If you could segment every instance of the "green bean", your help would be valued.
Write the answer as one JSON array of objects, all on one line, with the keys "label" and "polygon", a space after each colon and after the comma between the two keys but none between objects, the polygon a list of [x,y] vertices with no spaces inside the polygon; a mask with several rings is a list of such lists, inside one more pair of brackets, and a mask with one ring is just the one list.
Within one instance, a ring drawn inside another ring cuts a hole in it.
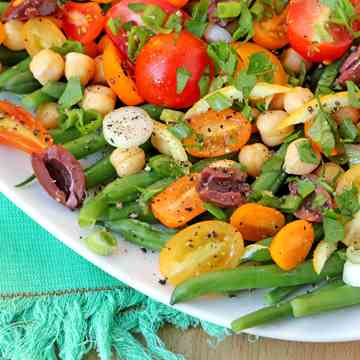
[{"label": "green bean", "polygon": [[[28,53],[24,50],[18,51],[12,51],[1,45],[0,48],[0,61],[3,65],[7,66],[11,66],[15,65],[21,61],[28,57]],[[5,4],[9,4],[7,3],[0,2],[0,12],[1,14],[2,6]]]},{"label": "green bean", "polygon": [[123,219],[127,219],[133,217],[140,220],[148,222],[154,222],[155,218],[151,211],[146,207],[141,206],[138,201],[134,201],[121,206],[123,207],[114,206],[110,206],[102,218],[103,221],[111,221]]},{"label": "green bean", "polygon": [[44,93],[48,95],[57,100],[58,99],[60,98],[64,91],[66,86],[66,83],[55,81],[50,81],[44,85],[41,90]]},{"label": "green bean", "polygon": [[86,189],[90,189],[96,186],[112,179],[116,177],[116,171],[110,161],[110,154],[109,154],[85,170],[86,184]]},{"label": "green bean", "polygon": [[6,82],[3,86],[3,89],[17,94],[28,94],[32,92],[41,87],[41,84],[33,77],[32,73],[28,70],[26,70],[26,71],[15,74],[9,79]]},{"label": "green bean", "polygon": [[348,285],[344,285],[334,288],[330,288],[318,293],[313,293],[306,297],[302,298],[301,297],[293,299],[291,302],[292,309],[294,317],[301,317],[316,314],[322,312],[329,311],[351,306],[360,304],[360,287],[352,287]]},{"label": "green bean", "polygon": [[275,170],[270,172],[263,173],[258,177],[256,179],[253,183],[252,186],[252,190],[256,192],[271,191],[274,187],[277,188],[279,183],[279,177],[283,178],[282,177],[283,172]]},{"label": "green bean", "polygon": [[134,200],[138,197],[142,189],[144,189],[155,182],[161,179],[161,175],[154,172],[141,171],[142,172],[117,179],[105,187],[103,191],[104,195],[108,198],[110,202],[126,202]]},{"label": "green bean", "polygon": [[289,286],[293,286],[317,283],[326,278],[336,276],[342,272],[344,261],[336,252],[327,262],[323,270],[319,275],[314,272],[311,259],[301,264],[296,268],[290,271],[284,271],[275,265],[249,266],[243,266],[233,269],[211,272],[203,274],[185,281],[176,287],[172,295],[171,304],[187,301],[205,294],[231,292],[251,288],[265,288]]},{"label": "green bean", "polygon": [[72,141],[67,142],[63,145],[68,151],[72,153],[75,158],[80,159],[92,154],[104,148],[107,144],[106,140],[102,134],[90,133],[91,134],[84,135]]},{"label": "green bean", "polygon": [[4,88],[5,84],[16,75],[28,70],[31,59],[32,58],[28,57],[27,58],[23,60],[17,64],[6,70],[2,73],[0,75],[0,88]]},{"label": "green bean", "polygon": [[157,173],[163,176],[163,177],[174,176],[172,177],[177,177],[181,176],[185,174],[184,170],[174,159],[169,156],[165,155],[158,155],[151,157],[149,160],[149,166]]},{"label": "green bean", "polygon": [[205,202],[203,204],[204,209],[205,209],[218,220],[226,221],[228,219],[228,215],[226,214],[224,210],[211,203]]},{"label": "green bean", "polygon": [[[277,304],[262,308],[258,310],[245,315],[235,320],[231,323],[231,327],[234,332],[239,332],[246,329],[261,325],[284,318],[289,317],[293,317],[293,312],[292,301],[288,301],[283,303]],[[332,289],[336,290],[342,284],[337,279],[315,290],[310,294],[304,294],[297,297],[296,299],[305,299],[313,294],[322,294],[328,290]]]},{"label": "green bean", "polygon": [[123,236],[125,240],[146,248],[154,250],[161,250],[166,242],[175,233],[171,231],[162,230],[144,222],[138,220],[130,219],[121,220],[105,222],[105,226],[115,232],[119,232]]},{"label": "green bean", "polygon": [[48,130],[53,139],[55,144],[63,144],[74,140],[80,137],[81,135],[80,131],[76,128],[72,128],[65,130],[59,128]]},{"label": "green bean", "polygon": [[175,178],[173,177],[167,177],[161,179],[150,185],[148,187],[143,190],[138,200],[140,204],[146,204],[155,196],[165,190],[168,186],[174,182]]},{"label": "green bean", "polygon": [[272,290],[265,294],[265,300],[267,304],[272,305],[276,304],[280,302],[298,290],[303,286],[301,285],[299,286],[291,286],[279,287],[272,289]]},{"label": "green bean", "polygon": [[27,109],[31,111],[32,111],[36,110],[39,106],[47,102],[50,102],[54,100],[52,97],[42,92],[42,88],[37,90],[23,97],[21,101],[22,105]]},{"label": "green bean", "polygon": [[102,193],[100,193],[95,196],[87,199],[84,203],[80,210],[78,222],[81,227],[86,227],[95,225],[97,221],[102,215],[106,210],[108,206],[108,202],[106,196]]}]

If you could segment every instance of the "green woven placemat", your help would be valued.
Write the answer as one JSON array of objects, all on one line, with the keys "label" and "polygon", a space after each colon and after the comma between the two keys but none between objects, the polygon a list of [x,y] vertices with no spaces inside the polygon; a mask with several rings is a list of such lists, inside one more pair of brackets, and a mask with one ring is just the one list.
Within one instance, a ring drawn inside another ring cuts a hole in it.
[{"label": "green woven placemat", "polygon": [[[109,360],[114,351],[120,359],[138,360],[157,359],[179,359],[183,357],[169,352],[156,334],[161,326],[168,322],[184,330],[193,326],[202,326],[205,331],[219,339],[228,334],[223,328],[198,320],[159,303],[130,288],[103,272],[69,249],[49,234],[0,194],[0,359],[31,360],[55,359],[57,352],[62,360],[80,359],[94,347],[102,360]],[[145,347],[136,339],[135,334],[143,335]]]}]

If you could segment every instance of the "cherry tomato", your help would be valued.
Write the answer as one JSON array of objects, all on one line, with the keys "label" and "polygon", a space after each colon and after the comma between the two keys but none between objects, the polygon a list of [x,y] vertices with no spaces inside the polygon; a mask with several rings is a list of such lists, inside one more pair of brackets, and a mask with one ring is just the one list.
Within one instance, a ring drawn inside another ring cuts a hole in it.
[{"label": "cherry tomato", "polygon": [[117,95],[124,104],[129,105],[138,105],[144,101],[138,93],[135,83],[132,78],[127,69],[128,62],[124,59],[118,50],[113,43],[109,41],[106,46],[103,54],[104,72],[105,78],[111,88]]},{"label": "cherry tomato", "polygon": [[40,50],[51,48],[55,46],[61,46],[66,41],[66,37],[55,23],[51,20],[47,18],[43,17],[36,17],[27,21],[23,27],[22,33],[23,35],[25,47],[28,53],[32,56],[36,55]]},{"label": "cherry tomato", "polygon": [[159,6],[162,10],[168,14],[170,14],[178,10],[177,8],[165,0],[123,0],[112,6],[108,12],[107,12],[105,29],[107,34],[118,48],[124,57],[128,56],[127,44],[127,40],[128,36],[126,30],[120,26],[130,22],[135,25],[143,25],[142,14],[141,12],[135,12],[129,8],[129,4],[137,3],[141,3],[147,5],[151,4]]},{"label": "cherry tomato", "polygon": [[287,84],[287,76],[285,71],[280,61],[273,53],[266,49],[256,44],[252,43],[240,43],[239,42],[232,44],[237,52],[239,59],[238,69],[240,70],[248,67],[250,58],[253,54],[258,53],[264,53],[274,65],[274,70],[273,83],[283,85]]},{"label": "cherry tomato", "polygon": [[253,41],[259,45],[264,47],[268,49],[276,49],[284,47],[288,43],[287,28],[286,18],[287,16],[287,8],[285,8],[280,15],[274,15],[272,18],[261,21],[255,21],[253,25],[254,25],[254,32]]},{"label": "cherry tomato", "polygon": [[100,6],[96,3],[83,3],[67,2],[63,7],[63,28],[67,36],[70,38],[85,44],[94,40],[101,32],[103,28],[105,19],[103,15]]},{"label": "cherry tomato", "polygon": [[[162,35],[157,35],[150,39],[140,52],[135,65],[135,73],[136,83],[140,94],[147,102],[161,106],[177,109],[189,107],[197,101],[200,97],[199,79],[208,72],[211,79],[213,72],[213,64],[207,53],[207,48],[204,42],[187,31],[181,32]],[[179,91],[179,72],[182,77],[182,87]]]},{"label": "cherry tomato", "polygon": [[[330,23],[329,24],[330,8],[323,4],[318,0],[294,0],[290,2],[288,13],[288,36],[291,47],[306,59],[313,62],[333,61],[342,56],[351,45],[352,41],[352,37],[345,27]],[[328,35],[329,39],[323,40],[322,37],[327,37]]]},{"label": "cherry tomato", "polygon": [[206,272],[234,268],[238,265],[244,250],[244,243],[241,233],[231,225],[225,222],[213,220],[200,222],[186,228],[174,235],[166,244],[160,254],[160,271],[162,275],[168,279],[171,284],[176,285],[188,279]]},{"label": "cherry tomato", "polygon": [[218,112],[211,110],[205,113],[193,117],[188,120],[188,124],[194,129],[194,134],[184,140],[187,152],[196,157],[212,157],[219,156],[240,150],[248,141],[251,135],[252,129],[251,123],[239,112],[229,109]]}]

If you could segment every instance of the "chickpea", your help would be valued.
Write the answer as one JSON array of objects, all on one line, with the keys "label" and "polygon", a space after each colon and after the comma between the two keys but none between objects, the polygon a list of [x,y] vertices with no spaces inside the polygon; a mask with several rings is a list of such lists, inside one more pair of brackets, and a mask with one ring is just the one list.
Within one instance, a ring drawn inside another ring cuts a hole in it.
[{"label": "chickpea", "polygon": [[289,113],[293,112],[301,107],[307,102],[311,100],[314,96],[312,92],[309,89],[300,87],[296,87],[290,92],[284,94],[283,98],[283,102],[284,110]]},{"label": "chickpea", "polygon": [[232,168],[238,164],[238,163],[233,160],[225,159],[223,160],[218,160],[210,164],[209,167],[214,168],[218,167],[219,168]]},{"label": "chickpea", "polygon": [[84,86],[94,77],[95,71],[95,61],[90,57],[84,54],[73,52],[71,52],[66,55],[65,60],[65,76],[68,81],[71,78],[76,76],[80,78],[80,83]]},{"label": "chickpea", "polygon": [[57,127],[59,118],[58,104],[53,102],[49,102],[43,104],[39,106],[36,112],[37,117],[47,129],[52,129]]},{"label": "chickpea", "polygon": [[107,82],[105,78],[104,71],[103,57],[101,54],[94,59],[95,63],[95,74],[93,79],[93,83],[96,84],[100,84],[107,85]]},{"label": "chickpea", "polygon": [[118,148],[113,151],[110,157],[110,160],[115,169],[117,173],[120,177],[137,173],[144,168],[145,164],[145,153],[141,148],[137,147],[132,147],[127,149],[122,149]]},{"label": "chickpea", "polygon": [[264,163],[271,157],[271,153],[269,149],[265,145],[261,143],[253,143],[255,144],[246,145],[242,148],[239,154],[239,162],[246,167],[246,170],[248,174],[254,177],[260,175],[261,170]]},{"label": "chickpea", "polygon": [[335,183],[337,179],[341,174],[345,172],[338,164],[330,162],[322,164],[315,172],[315,174],[319,176],[323,177],[324,180],[331,185],[335,185]]},{"label": "chickpea", "polygon": [[351,119],[354,124],[358,123],[360,119],[360,110],[350,106],[345,106],[334,112],[333,115],[334,120],[339,124],[344,120],[347,119]]},{"label": "chickpea", "polygon": [[[320,162],[321,158],[320,153],[313,150],[311,144],[309,140],[305,138],[301,138],[294,141],[288,146],[284,161],[284,171],[289,174],[296,175],[304,175],[312,173],[318,166]],[[316,156],[316,160],[312,162],[306,162],[301,159],[299,146],[308,144],[310,148]]]},{"label": "chickpea", "polygon": [[259,115],[256,124],[260,134],[262,140],[266,145],[272,147],[281,144],[287,136],[291,134],[294,130],[294,126],[289,126],[282,129],[278,129],[277,127],[282,120],[289,115],[284,111],[266,111]]},{"label": "chickpea", "polygon": [[23,50],[25,47],[22,31],[24,25],[25,24],[18,20],[10,20],[4,24],[4,28],[5,38],[4,37],[3,45],[9,49],[14,51]]},{"label": "chickpea", "polygon": [[100,85],[92,85],[85,88],[84,96],[81,103],[81,107],[86,110],[92,109],[98,112],[104,116],[113,110],[114,110],[116,101],[116,96],[114,92],[108,87]]},{"label": "chickpea", "polygon": [[311,66],[311,63],[307,61],[299,55],[296,51],[291,48],[289,48],[283,52],[281,57],[281,61],[286,71],[290,73],[295,75],[300,74],[301,70],[304,65],[306,70],[309,70]]},{"label": "chickpea", "polygon": [[43,49],[34,56],[31,61],[29,68],[35,78],[43,85],[50,81],[57,81],[63,76],[64,72],[65,64],[63,59],[61,55],[49,49]]}]

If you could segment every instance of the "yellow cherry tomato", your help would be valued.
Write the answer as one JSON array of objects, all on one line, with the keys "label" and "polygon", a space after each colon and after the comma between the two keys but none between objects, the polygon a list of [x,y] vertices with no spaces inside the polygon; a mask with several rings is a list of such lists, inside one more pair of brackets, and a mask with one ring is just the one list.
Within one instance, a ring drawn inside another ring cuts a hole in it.
[{"label": "yellow cherry tomato", "polygon": [[224,269],[234,268],[238,265],[244,250],[244,244],[242,235],[235,227],[225,222],[214,220],[196,223],[182,230],[173,236],[166,244],[160,254],[160,272],[171,284],[176,285],[187,279],[197,276],[203,273]]},{"label": "yellow cherry tomato", "polygon": [[352,186],[356,186],[359,191],[360,191],[360,164],[356,164],[356,165],[351,166],[347,171],[341,174],[338,178],[336,182],[336,191],[337,195],[340,195],[344,190],[348,190],[352,188]]},{"label": "yellow cherry tomato", "polygon": [[22,31],[26,50],[31,56],[35,55],[43,49],[51,48],[56,46],[60,48],[66,40],[65,36],[59,28],[53,21],[48,18],[44,17],[36,17],[27,21],[24,26]]}]

